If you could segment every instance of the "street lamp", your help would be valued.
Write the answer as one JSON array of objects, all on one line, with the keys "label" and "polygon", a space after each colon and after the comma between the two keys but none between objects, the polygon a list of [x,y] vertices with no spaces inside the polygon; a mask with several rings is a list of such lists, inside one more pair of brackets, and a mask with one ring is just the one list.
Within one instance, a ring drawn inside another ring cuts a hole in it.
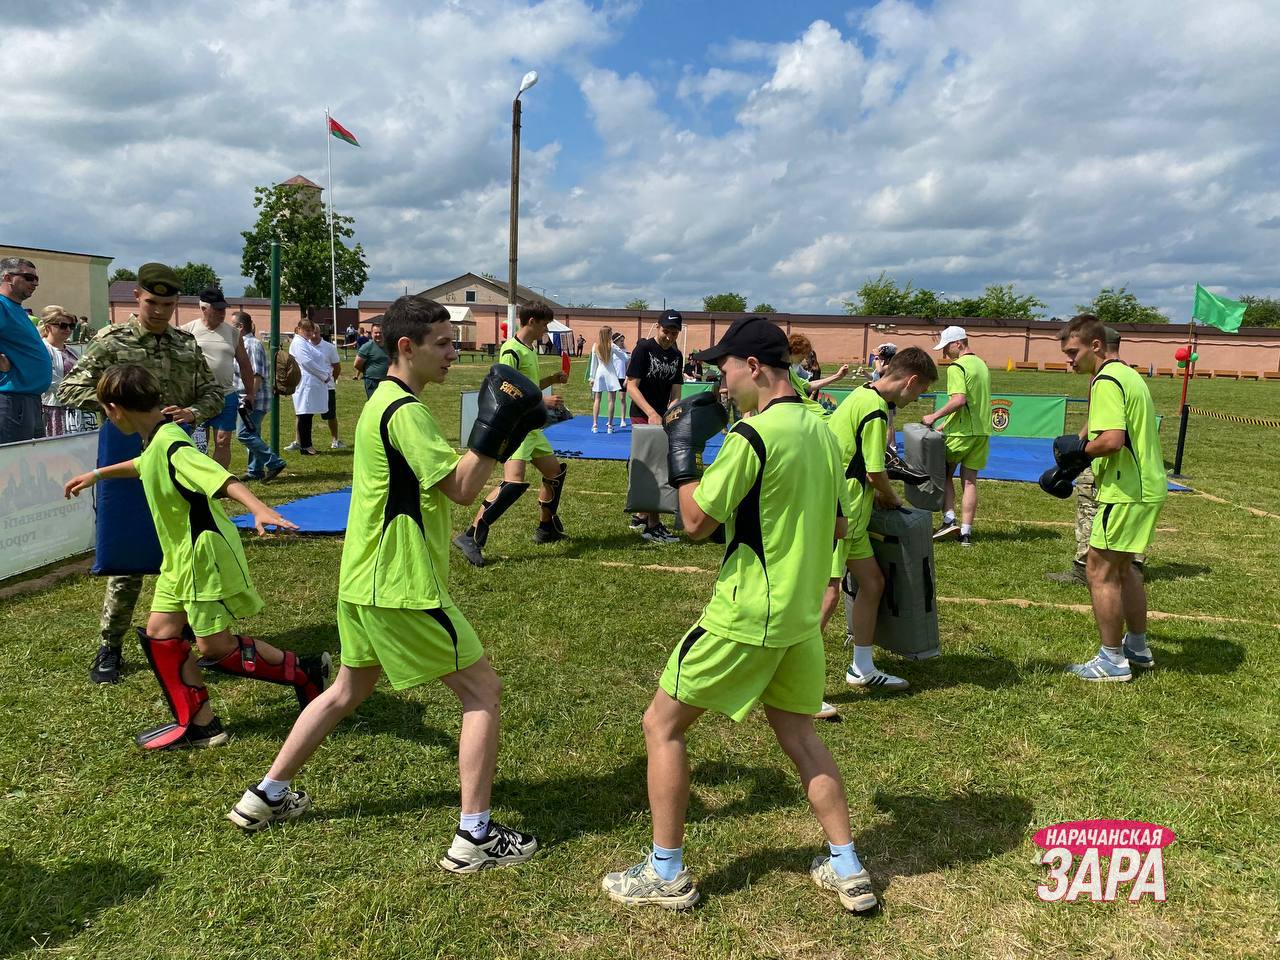
[{"label": "street lamp", "polygon": [[514,336],[517,327],[517,276],[519,168],[521,116],[521,95],[538,81],[538,73],[531,70],[524,75],[512,105],[512,148],[509,235],[509,284],[507,318],[508,322],[508,335]]}]

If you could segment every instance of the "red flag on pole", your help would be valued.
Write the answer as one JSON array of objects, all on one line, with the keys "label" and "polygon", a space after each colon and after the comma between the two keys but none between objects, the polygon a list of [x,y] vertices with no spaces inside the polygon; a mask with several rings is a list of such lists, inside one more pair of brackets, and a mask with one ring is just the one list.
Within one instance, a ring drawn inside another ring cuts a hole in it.
[{"label": "red flag on pole", "polygon": [[360,144],[354,135],[337,121],[329,116],[328,123],[329,133],[336,138],[348,143],[359,148]]}]

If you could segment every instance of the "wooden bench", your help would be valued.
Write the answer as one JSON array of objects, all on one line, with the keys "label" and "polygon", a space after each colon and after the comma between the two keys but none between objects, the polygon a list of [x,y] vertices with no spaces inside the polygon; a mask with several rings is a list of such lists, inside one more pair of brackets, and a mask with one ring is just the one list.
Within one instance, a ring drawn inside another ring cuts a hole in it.
[{"label": "wooden bench", "polygon": [[1256,381],[1261,377],[1258,371],[1240,371],[1240,379],[1251,379]]},{"label": "wooden bench", "polygon": [[1162,367],[1156,369],[1156,376],[1159,377],[1167,376],[1172,377],[1176,374],[1173,368],[1166,368]]},{"label": "wooden bench", "polygon": [[1280,380],[1280,371],[1264,371],[1261,377],[1265,380]]},{"label": "wooden bench", "polygon": [[1212,379],[1231,379],[1238,380],[1240,377],[1239,372],[1234,370],[1214,370],[1212,373]]},{"label": "wooden bench", "polygon": [[1015,369],[1018,370],[1039,371],[1040,367],[1038,362],[1024,361],[1015,363]]},{"label": "wooden bench", "polygon": [[1213,379],[1213,372],[1206,370],[1199,370],[1194,372],[1193,378],[1198,379]]},{"label": "wooden bench", "polygon": [[1066,372],[1069,368],[1067,363],[1063,362],[1045,362],[1043,367],[1046,372],[1051,371]]}]

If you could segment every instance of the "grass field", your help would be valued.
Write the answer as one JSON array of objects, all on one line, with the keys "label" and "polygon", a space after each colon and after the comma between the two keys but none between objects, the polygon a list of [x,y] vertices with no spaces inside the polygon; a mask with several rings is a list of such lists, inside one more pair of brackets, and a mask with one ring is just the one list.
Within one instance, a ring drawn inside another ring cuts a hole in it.
[{"label": "grass field", "polygon": [[[1185,469],[1198,492],[1170,496],[1149,566],[1152,643],[1160,668],[1130,684],[1088,686],[1062,675],[1062,665],[1090,655],[1097,644],[1084,589],[1045,581],[1071,559],[1074,509],[1027,484],[982,483],[975,549],[940,545],[937,559],[944,656],[920,664],[878,657],[914,685],[909,695],[870,699],[845,692],[839,631],[828,634],[830,688],[845,720],[820,728],[846,775],[858,849],[871,868],[885,908],[870,920],[849,917],[813,888],[806,871],[823,838],[759,713],[738,725],[709,715],[689,736],[694,779],[686,855],[706,898],[690,915],[624,911],[603,899],[600,875],[635,862],[650,842],[640,718],[670,648],[698,614],[714,580],[720,549],[712,545],[643,546],[624,526],[622,463],[572,462],[562,511],[571,541],[545,548],[531,544],[534,497],[526,497],[492,533],[490,567],[475,571],[455,556],[451,590],[483,639],[506,685],[494,815],[542,837],[546,850],[530,865],[460,880],[434,866],[456,823],[456,705],[442,687],[378,693],[323,746],[297,782],[314,796],[314,816],[254,838],[239,834],[222,817],[247,784],[262,775],[297,713],[292,695],[275,687],[211,677],[212,701],[234,738],[226,749],[146,756],[132,746],[132,734],[167,717],[154,680],[131,642],[126,680],[108,689],[87,684],[103,584],[84,576],[3,603],[0,684],[0,956],[253,958],[494,957],[1259,957],[1280,955],[1280,779],[1277,774],[1280,601],[1274,545],[1280,534],[1280,431],[1194,419]],[[1042,905],[1033,832],[1055,822],[1093,818],[1138,819],[1167,825],[1179,838],[1166,853],[1167,903]],[[246,540],[249,562],[268,608],[247,630],[306,652],[337,649],[333,607],[341,542],[335,538]],[[350,450],[290,461],[291,474],[259,491],[273,503],[341,486],[350,477]],[[1222,411],[1280,417],[1280,384],[1195,382],[1195,403]],[[477,384],[485,368],[464,364],[426,397],[446,431],[457,432],[457,391]],[[1082,377],[995,373],[996,391],[1083,394]],[[1177,383],[1154,381],[1170,461],[1176,429]],[[348,441],[364,394],[359,384],[342,382],[343,435]],[[578,366],[567,396],[574,413],[590,412]]]}]

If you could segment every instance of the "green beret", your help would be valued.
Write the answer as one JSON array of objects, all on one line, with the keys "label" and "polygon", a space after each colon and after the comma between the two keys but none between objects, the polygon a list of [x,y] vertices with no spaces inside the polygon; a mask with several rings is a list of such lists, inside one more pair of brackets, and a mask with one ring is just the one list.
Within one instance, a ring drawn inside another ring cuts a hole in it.
[{"label": "green beret", "polygon": [[181,282],[173,269],[161,263],[152,262],[144,264],[139,268],[137,283],[139,288],[146,291],[162,297],[176,296],[181,293]]}]

